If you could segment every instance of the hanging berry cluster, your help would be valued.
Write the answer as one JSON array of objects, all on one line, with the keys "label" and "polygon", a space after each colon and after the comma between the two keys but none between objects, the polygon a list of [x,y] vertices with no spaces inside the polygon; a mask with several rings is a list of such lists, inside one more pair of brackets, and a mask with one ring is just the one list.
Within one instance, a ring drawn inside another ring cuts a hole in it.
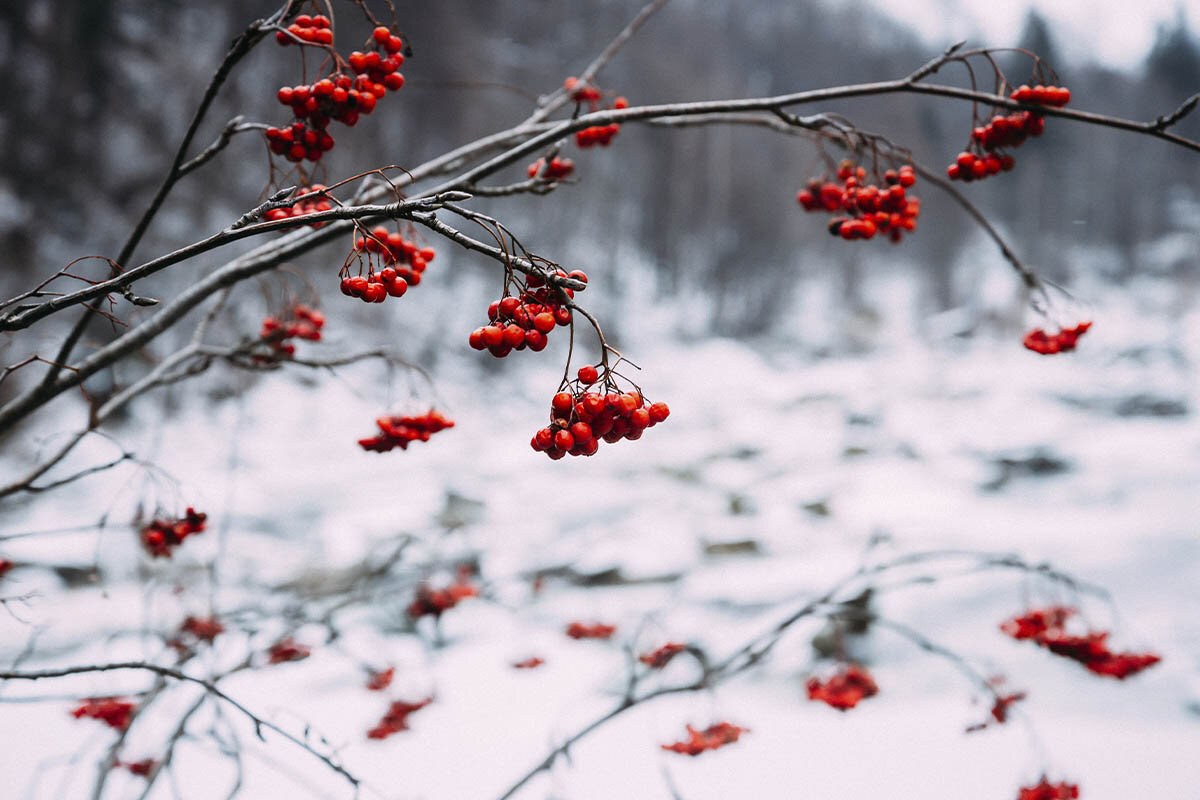
[{"label": "hanging berry cluster", "polygon": [[871,697],[878,693],[878,688],[872,677],[864,667],[854,664],[850,664],[845,666],[837,673],[825,681],[812,677],[808,679],[806,686],[809,699],[822,701],[834,708],[843,711],[853,708],[863,699]]},{"label": "hanging berry cluster", "polygon": [[1053,354],[1072,351],[1076,348],[1078,339],[1089,330],[1092,324],[1090,321],[1084,321],[1071,328],[1064,328],[1053,334],[1049,334],[1040,328],[1029,331],[1023,339],[1023,347],[1040,354]]},{"label": "hanging berry cluster", "polygon": [[807,188],[797,193],[797,202],[805,211],[848,212],[849,216],[836,216],[830,220],[828,228],[830,233],[845,240],[870,239],[885,232],[895,244],[902,240],[904,231],[914,231],[920,211],[920,200],[906,191],[916,183],[916,173],[911,165],[886,170],[882,177],[883,186],[867,182],[867,170],[845,159],[838,167],[837,176],[840,184],[825,178],[813,178]]},{"label": "hanging berry cluster", "polygon": [[158,761],[152,758],[148,758],[133,762],[116,762],[113,766],[126,768],[133,776],[146,777],[158,766]]},{"label": "hanging berry cluster", "polygon": [[[371,50],[352,52],[346,62],[338,61],[337,70],[309,85],[283,87],[277,93],[278,102],[291,108],[295,122],[281,128],[269,127],[265,133],[271,151],[297,163],[306,160],[315,162],[334,147],[334,139],[327,131],[329,123],[335,121],[354,127],[362,114],[370,114],[389,90],[397,91],[404,83],[403,75],[397,71],[405,59],[401,52],[404,43],[386,27],[377,27],[371,37]],[[309,28],[323,40],[327,31],[329,42],[318,42],[325,45],[332,43],[332,31],[328,28]],[[348,63],[354,77],[341,71],[340,64]]]},{"label": "hanging berry cluster", "polygon": [[532,656],[521,661],[513,662],[511,666],[516,669],[534,669],[544,664],[546,662],[540,657],[536,656]]},{"label": "hanging berry cluster", "polygon": [[302,13],[285,31],[277,31],[275,37],[277,42],[282,46],[287,46],[292,44],[298,39],[301,43],[327,46],[333,43],[333,35],[330,18],[322,14],[312,16]]},{"label": "hanging berry cluster", "polygon": [[259,336],[260,340],[270,346],[273,358],[291,357],[295,352],[295,345],[287,340],[296,338],[312,341],[320,341],[322,337],[321,333],[325,320],[323,313],[298,303],[285,317],[268,316],[263,321]]},{"label": "hanging berry cluster", "polygon": [[[312,196],[299,201],[290,206],[268,210],[264,216],[266,220],[271,221],[300,217],[318,212],[332,210],[333,204],[329,197],[319,196]],[[326,191],[328,187],[318,183],[299,188],[295,194],[299,196],[308,195]],[[321,222],[316,222],[311,224],[312,229],[318,229],[327,223]]]},{"label": "hanging berry cluster", "polygon": [[116,697],[101,697],[85,699],[81,705],[74,709],[70,714],[77,719],[86,717],[100,720],[116,730],[125,730],[131,722],[133,711],[135,707],[133,703]]},{"label": "hanging berry cluster", "polygon": [[291,637],[285,637],[271,645],[267,652],[269,665],[297,661],[308,658],[311,654],[311,647],[297,642]]},{"label": "hanging berry cluster", "polygon": [[1016,703],[1023,700],[1027,697],[1026,692],[1016,692],[1008,694],[1000,694],[997,688],[1005,682],[1003,676],[989,680],[989,685],[997,689],[989,717],[980,723],[974,724],[966,728],[967,734],[988,728],[993,724],[1004,724],[1007,720],[1010,707]]},{"label": "hanging berry cluster", "polygon": [[1080,793],[1078,785],[1062,782],[1052,785],[1044,775],[1037,785],[1019,788],[1018,800],[1074,800],[1080,797]]},{"label": "hanging berry cluster", "polygon": [[461,576],[455,582],[441,589],[434,589],[424,583],[417,587],[414,598],[407,609],[407,614],[415,620],[423,616],[432,616],[436,619],[463,600],[467,598],[479,596],[479,589]]},{"label": "hanging berry cluster", "polygon": [[1069,635],[1065,628],[1067,621],[1078,613],[1076,609],[1057,606],[1045,609],[1031,610],[1001,624],[1001,631],[1015,639],[1029,640],[1057,655],[1076,661],[1095,674],[1117,678],[1122,680],[1160,662],[1162,657],[1152,653],[1112,652],[1107,643],[1108,631],[1090,631],[1082,635]]},{"label": "hanging berry cluster", "polygon": [[1010,96],[1013,101],[1024,102],[1056,107],[1064,107],[1070,102],[1071,96],[1070,90],[1064,87],[1047,86],[1039,84],[1033,87],[1022,85],[1013,91]]},{"label": "hanging berry cluster", "polygon": [[[364,302],[383,303],[388,297],[402,297],[410,286],[418,286],[429,263],[435,258],[436,252],[430,248],[421,248],[417,243],[408,240],[399,232],[389,232],[384,226],[377,226],[367,235],[357,237],[351,259],[360,258],[365,252],[368,265],[368,275],[343,276],[339,288],[344,295],[361,298]],[[377,272],[374,268],[380,264],[385,265]],[[342,271],[348,274],[348,264]]]},{"label": "hanging berry cluster", "polygon": [[[577,146],[584,150],[596,145],[608,146],[620,129],[620,125],[616,123],[600,126],[591,126],[576,132],[575,137]],[[600,111],[601,91],[594,86],[582,83],[578,78],[568,77],[564,82],[564,89],[570,93],[572,100],[578,104],[588,104],[592,112]],[[629,104],[626,98],[618,95],[611,106],[614,110],[627,108]]]},{"label": "hanging berry cluster", "polygon": [[623,439],[638,440],[645,430],[665,420],[671,414],[667,403],[659,402],[647,406],[639,390],[621,393],[609,374],[602,389],[606,394],[591,390],[600,379],[596,367],[586,366],[579,369],[577,379],[551,399],[551,424],[539,430],[531,440],[531,447],[538,452],[544,452],[555,461],[567,455],[590,456],[597,452],[600,440],[613,444]]},{"label": "hanging berry cluster", "polygon": [[409,443],[413,441],[427,442],[433,434],[454,426],[454,422],[435,410],[431,410],[425,414],[412,416],[386,416],[377,418],[376,423],[380,431],[379,435],[358,440],[358,444],[365,450],[380,453],[387,452],[397,447],[405,451]]},{"label": "hanging berry cluster", "polygon": [[368,731],[367,738],[382,740],[395,733],[410,729],[407,720],[408,716],[432,703],[433,697],[429,697],[416,702],[394,701],[376,726]]},{"label": "hanging berry cluster", "polygon": [[[493,301],[488,308],[489,325],[475,329],[468,337],[469,346],[477,350],[487,350],[494,356],[503,358],[515,350],[530,350],[538,353],[546,347],[549,333],[557,326],[568,326],[572,320],[571,310],[564,303],[575,296],[573,290],[547,286],[542,277],[532,274],[527,276],[517,296],[507,295],[499,301]],[[587,284],[587,274],[577,270],[569,273],[558,269],[555,274],[561,278],[568,278]]]},{"label": "hanging berry cluster", "polygon": [[689,739],[669,744],[660,745],[663,750],[692,756],[696,756],[705,751],[717,749],[727,744],[737,742],[742,733],[746,733],[750,730],[725,722],[719,722],[703,730],[697,730],[690,725],[686,726]]},{"label": "hanging berry cluster", "polygon": [[686,645],[679,643],[668,643],[652,651],[639,655],[639,661],[653,669],[662,669],[677,655],[687,649]]},{"label": "hanging berry cluster", "polygon": [[600,639],[605,640],[611,638],[615,633],[617,626],[598,622],[588,623],[573,621],[566,627],[565,634],[572,639]]},{"label": "hanging berry cluster", "polygon": [[204,531],[206,526],[206,514],[195,511],[193,507],[188,507],[184,517],[173,520],[155,519],[141,530],[140,537],[145,550],[153,557],[171,557],[173,549],[179,545],[190,535]]},{"label": "hanging berry cluster", "polygon": [[390,667],[385,670],[375,671],[370,672],[365,687],[371,691],[381,691],[390,686],[394,678],[395,672],[395,667]]},{"label": "hanging berry cluster", "polygon": [[[970,144],[947,169],[949,179],[970,182],[1011,170],[1016,163],[1012,156],[1000,151],[1019,147],[1030,137],[1040,137],[1045,131],[1045,118],[1035,111],[1021,111],[1010,114],[996,114],[985,125],[973,128]],[[1033,88],[1023,85],[1011,94],[1013,100],[1063,107],[1070,101],[1070,90],[1063,88],[1039,85]]]},{"label": "hanging berry cluster", "polygon": [[180,635],[188,635],[199,641],[212,643],[216,637],[225,631],[225,627],[215,616],[205,617],[198,617],[189,615],[184,620],[179,629]]},{"label": "hanging berry cluster", "polygon": [[547,163],[545,158],[541,158],[527,167],[527,174],[529,178],[538,178],[545,181],[553,181],[560,180],[570,175],[574,169],[574,162],[570,159],[554,157]]}]

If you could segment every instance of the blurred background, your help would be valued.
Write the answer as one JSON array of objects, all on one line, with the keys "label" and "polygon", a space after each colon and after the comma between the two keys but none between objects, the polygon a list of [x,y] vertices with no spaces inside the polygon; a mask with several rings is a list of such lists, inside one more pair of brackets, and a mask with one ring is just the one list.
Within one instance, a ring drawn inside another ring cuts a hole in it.
[{"label": "blurred background", "polygon": [[[314,723],[361,772],[404,797],[493,797],[588,713],[610,706],[624,666],[617,648],[565,640],[560,627],[573,618],[612,620],[645,645],[668,638],[730,648],[785,604],[826,588],[865,557],[941,548],[1015,551],[1108,587],[1117,605],[1089,604],[1089,622],[1111,630],[1119,648],[1156,650],[1165,662],[1126,683],[1102,679],[999,636],[995,624],[1032,603],[1072,600],[1016,575],[979,575],[879,596],[877,611],[916,627],[1026,690],[1036,739],[1016,725],[962,737],[987,711],[950,666],[885,633],[866,636],[853,653],[874,671],[882,693],[846,716],[805,701],[802,679],[826,656],[818,623],[798,631],[755,678],[641,709],[572,751],[574,758],[527,795],[581,798],[756,796],[1010,799],[1043,771],[1080,782],[1087,800],[1192,796],[1200,782],[1200,537],[1199,314],[1200,158],[1149,137],[1051,119],[1044,136],[1019,148],[1014,172],[964,188],[1028,264],[1070,292],[1061,307],[1096,322],[1076,353],[1045,359],[1020,348],[1021,332],[1036,323],[1017,278],[972,220],[933,187],[919,183],[921,227],[901,245],[835,240],[794,202],[795,191],[826,169],[810,142],[757,129],[623,127],[610,149],[574,150],[577,181],[544,198],[475,199],[472,206],[502,219],[531,250],[591,276],[584,296],[652,399],[670,401],[673,416],[639,441],[602,447],[597,457],[552,463],[527,449],[560,378],[567,343],[497,361],[465,345],[500,284],[495,264],[442,244],[417,293],[377,308],[342,299],[335,278],[350,242],[333,243],[247,288],[217,334],[252,336],[282,290],[319,299],[330,321],[314,357],[386,344],[432,371],[433,381],[366,363],[328,377],[289,370],[262,376],[220,369],[146,397],[106,430],[155,470],[127,463],[53,494],[0,502],[0,530],[10,534],[108,523],[90,530],[0,541],[15,568],[4,587],[39,595],[18,617],[0,615],[0,662],[10,664],[30,641],[63,663],[142,656],[182,614],[258,603],[266,586],[351,567],[405,533],[417,537],[412,563],[479,562],[490,599],[448,614],[444,649],[395,628],[407,598],[380,598],[347,624],[341,652],[317,650],[306,668],[231,678],[229,693]],[[7,297],[83,254],[114,255],[156,188],[215,64],[249,19],[275,10],[269,1],[42,0],[0,4],[0,61],[10,89],[0,94],[0,286]],[[1032,49],[1056,68],[1078,109],[1149,121],[1200,90],[1200,4],[741,1],[672,0],[597,80],[637,104],[773,94],[904,76],[954,41]],[[525,119],[535,98],[580,71],[643,4],[638,0],[398,3],[411,48],[404,88],[355,129],[337,129],[338,146],[323,162],[333,180],[389,162],[408,166]],[[251,133],[177,187],[133,259],[137,263],[219,230],[260,201],[269,179],[265,147]],[[0,704],[0,764],[28,798],[84,796],[92,775],[69,757],[104,752],[52,699]],[[940,171],[968,141],[970,108],[944,99],[891,96],[821,106],[911,149],[917,161]],[[210,142],[230,117],[281,124],[276,88],[299,82],[299,55],[264,42],[224,89],[197,141]],[[378,745],[361,737],[380,712],[346,669],[345,654],[398,665],[405,692],[438,694],[407,734]],[[247,737],[246,797],[341,796],[335,780]],[[191,540],[170,563],[147,561],[126,524],[136,513],[191,504],[209,512],[215,534]],[[379,457],[354,447],[380,412],[426,409],[433,402],[459,423],[427,444]],[[75,397],[59,399],[56,412],[2,443],[0,467],[9,476],[83,417]],[[722,717],[754,730],[734,748],[683,761],[656,746]],[[225,761],[199,747],[175,765],[203,799],[233,777]],[[238,252],[234,245],[139,283],[139,293],[164,297]],[[2,343],[5,364],[52,345],[63,329],[53,320]],[[88,382],[100,396],[140,372],[171,344],[171,333],[146,358]],[[109,460],[121,450],[94,436],[53,477]],[[349,3],[336,3],[341,49],[368,30]],[[151,756],[171,718],[137,730],[136,747]],[[537,652],[548,659],[543,670],[514,676],[507,663]],[[1028,59],[999,58],[1013,84],[1029,79]],[[73,696],[118,692],[109,678],[72,687]],[[137,796],[137,778],[119,776],[110,797]],[[937,80],[966,86],[962,68],[950,67]],[[540,596],[527,591],[537,573],[551,576]],[[1200,114],[1177,129],[1200,139]],[[97,323],[85,345],[113,336]]]}]

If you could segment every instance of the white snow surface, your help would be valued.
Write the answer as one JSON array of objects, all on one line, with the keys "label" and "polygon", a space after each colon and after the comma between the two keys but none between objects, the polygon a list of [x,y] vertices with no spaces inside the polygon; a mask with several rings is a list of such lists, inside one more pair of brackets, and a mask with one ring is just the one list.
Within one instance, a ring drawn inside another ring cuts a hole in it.
[{"label": "white snow surface", "polygon": [[[495,373],[480,375],[475,353],[440,365],[436,395],[457,426],[403,452],[369,455],[354,445],[382,411],[421,410],[428,393],[382,408],[368,367],[308,386],[286,371],[249,382],[241,400],[211,405],[177,390],[175,412],[121,432],[121,441],[178,479],[179,485],[124,466],[61,490],[54,500],[11,507],[0,520],[8,533],[89,524],[111,507],[108,528],[0,542],[5,558],[103,566],[109,579],[103,587],[66,590],[46,571],[19,567],[0,583],[1,594],[37,593],[0,618],[0,663],[11,664],[37,630],[39,653],[25,668],[143,658],[163,649],[153,633],[206,609],[210,598],[172,592],[177,581],[209,589],[197,570],[219,556],[211,599],[217,612],[254,600],[246,581],[269,583],[309,570],[350,568],[406,532],[418,538],[412,558],[479,554],[486,593],[445,614],[443,648],[411,634],[380,632],[380,619],[401,612],[409,598],[344,619],[345,636],[305,661],[238,673],[220,687],[256,712],[328,749],[365,782],[360,797],[494,799],[568,734],[616,704],[627,664],[621,645],[647,651],[669,640],[694,642],[721,656],[856,568],[873,538],[870,560],[941,548],[1018,553],[1108,588],[1119,614],[1099,599],[1083,600],[1089,621],[1113,630],[1114,647],[1158,651],[1164,663],[1124,682],[1094,677],[1074,664],[1000,635],[996,624],[1031,604],[1065,598],[1026,576],[991,571],[883,593],[876,607],[1030,693],[1010,724],[965,736],[963,728],[986,717],[988,705],[951,665],[887,630],[875,630],[861,647],[882,692],[844,715],[805,698],[803,680],[817,665],[809,642],[821,623],[796,625],[763,667],[706,693],[670,696],[634,709],[598,729],[520,793],[520,798],[849,798],[1010,800],[1042,773],[1079,782],[1086,800],[1200,797],[1200,747],[1200,433],[1194,363],[1200,356],[1200,311],[1164,323],[1145,310],[1154,293],[1097,289],[1097,323],[1074,354],[1042,358],[1019,347],[1019,331],[922,342],[905,315],[885,308],[885,335],[870,352],[815,358],[789,343],[678,338],[669,312],[634,308],[621,340],[650,399],[669,401],[672,417],[637,441],[602,446],[596,457],[552,462],[528,447],[561,374],[562,340],[540,355],[516,353]],[[0,797],[85,798],[113,733],[96,721],[70,719],[74,698],[142,691],[151,678],[126,672],[4,685],[0,707]],[[316,759],[269,731],[260,743],[244,719],[227,707],[220,712],[241,739],[243,798],[350,798],[351,788]],[[151,798],[224,798],[236,778],[235,765],[200,735],[179,745],[170,780],[160,779]],[[167,562],[145,560],[127,522],[138,504],[206,509],[212,524]],[[199,688],[188,687],[133,726],[123,758],[152,757]],[[695,726],[726,719],[752,729],[736,744],[692,759],[659,749]],[[551,578],[536,598],[528,590],[531,571],[568,566],[583,574],[617,569],[631,584],[585,588]],[[393,698],[435,700],[410,718],[411,729],[378,743],[364,736]],[[450,491],[482,503],[480,519],[448,534],[433,522]],[[187,669],[200,676],[245,656],[246,635],[230,633]],[[998,458],[1020,459],[1041,452],[1067,465],[1058,475],[1001,474]],[[1121,417],[1114,409],[1134,396],[1183,403],[1182,415]],[[561,632],[575,618],[619,625],[612,642],[572,641]],[[387,697],[363,690],[362,662],[398,667]],[[138,797],[143,780],[118,771],[104,798]],[[74,468],[111,457],[113,445],[99,438],[80,450]],[[747,541],[757,551],[713,556],[704,547]],[[661,680],[688,680],[693,666],[681,657]],[[513,670],[510,663],[534,654],[547,659],[539,670]],[[219,721],[209,707],[192,724],[198,734]],[[277,632],[266,630],[251,645],[261,650]]]}]

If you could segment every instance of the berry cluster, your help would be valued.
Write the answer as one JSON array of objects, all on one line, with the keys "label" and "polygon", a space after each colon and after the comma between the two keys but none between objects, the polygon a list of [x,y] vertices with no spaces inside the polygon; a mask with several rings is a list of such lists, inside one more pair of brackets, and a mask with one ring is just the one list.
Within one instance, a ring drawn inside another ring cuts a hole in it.
[{"label": "berry cluster", "polygon": [[839,672],[823,682],[815,677],[810,677],[806,684],[809,700],[821,700],[834,708],[843,711],[855,707],[862,699],[871,697],[878,693],[878,688],[873,679],[865,668],[854,664],[850,664],[843,667]]},{"label": "berry cluster", "polygon": [[177,547],[190,535],[204,531],[206,526],[206,514],[195,511],[193,507],[188,507],[184,517],[173,520],[155,519],[141,530],[140,535],[143,546],[152,557],[171,557],[173,548]]},{"label": "berry cluster", "polygon": [[740,727],[727,722],[721,722],[712,725],[703,730],[697,730],[690,725],[686,726],[689,739],[669,744],[660,745],[663,750],[692,756],[696,756],[707,750],[714,750],[730,743],[736,742],[743,733],[749,732],[749,729]]},{"label": "berry cluster", "polygon": [[[435,258],[436,252],[430,248],[421,248],[414,242],[406,240],[400,232],[389,232],[384,226],[377,226],[369,234],[356,239],[354,254],[367,253],[369,275],[347,276],[341,280],[340,289],[344,295],[357,297],[366,302],[382,303],[389,296],[402,297],[410,286],[417,286],[429,262]],[[384,266],[377,273],[374,268],[376,257]]]},{"label": "berry cluster", "polygon": [[136,776],[146,777],[158,766],[158,762],[152,758],[147,758],[142,760],[134,762],[116,762],[114,766],[119,767],[123,767]]},{"label": "berry cluster", "polygon": [[394,701],[376,726],[368,731],[367,738],[383,740],[394,733],[410,729],[407,722],[408,716],[432,703],[433,697],[429,697],[416,702]]},{"label": "berry cluster", "polygon": [[275,37],[277,42],[284,47],[290,45],[298,39],[303,44],[307,44],[327,46],[333,43],[333,35],[330,18],[322,14],[314,15],[301,14],[285,31],[277,31]]},{"label": "berry cluster", "polygon": [[358,440],[358,444],[365,450],[380,453],[387,452],[397,447],[405,451],[411,441],[428,441],[432,434],[454,426],[454,422],[434,409],[422,415],[412,416],[386,416],[377,418],[376,423],[381,432],[375,436]]},{"label": "berry cluster", "polygon": [[1018,102],[1026,102],[1049,106],[1060,107],[1066,106],[1072,97],[1069,89],[1062,87],[1039,85],[1033,87],[1022,85],[1011,93],[1011,99]]},{"label": "berry cluster", "polygon": [[296,642],[292,637],[284,637],[269,647],[268,652],[268,664],[276,664],[297,661],[308,658],[311,654],[311,647]]},{"label": "berry cluster", "polygon": [[1056,333],[1050,335],[1040,328],[1029,331],[1023,339],[1023,347],[1040,354],[1053,354],[1072,351],[1076,348],[1078,339],[1089,330],[1092,324],[1090,321],[1084,321],[1071,328],[1062,328]]},{"label": "berry cluster", "polygon": [[639,661],[654,669],[662,669],[678,654],[686,650],[687,646],[680,643],[668,643],[652,651],[639,655]]},{"label": "berry cluster", "polygon": [[[347,60],[355,77],[338,71],[307,85],[280,88],[276,95],[280,103],[291,108],[295,120],[290,126],[268,128],[265,133],[271,151],[295,162],[306,160],[316,162],[334,146],[334,138],[326,131],[330,122],[334,120],[353,127],[362,114],[370,114],[389,90],[396,91],[404,85],[404,77],[397,70],[404,60],[402,40],[383,26],[376,28],[372,35],[373,49],[365,53],[358,51],[351,53]],[[318,34],[328,28],[317,28]]]},{"label": "berry cluster", "polygon": [[[332,210],[333,204],[329,197],[319,196],[306,198],[286,207],[270,209],[264,215],[266,220],[271,221],[300,217],[318,212]],[[327,187],[322,184],[317,183],[297,189],[295,195],[302,196],[326,191]],[[317,229],[323,226],[324,222],[311,223],[312,228]]]},{"label": "berry cluster", "polygon": [[407,614],[415,620],[423,616],[433,616],[436,620],[446,611],[454,607],[463,599],[479,596],[479,589],[462,577],[442,589],[434,589],[423,583],[417,587],[414,598],[407,609]]},{"label": "berry cluster", "polygon": [[125,730],[131,722],[133,711],[135,707],[133,703],[116,697],[87,698],[84,702],[70,713],[76,719],[85,717],[99,719],[111,727],[118,730]]},{"label": "berry cluster", "polygon": [[1065,607],[1053,607],[1045,609],[1028,611],[1000,625],[1002,632],[1018,640],[1031,640],[1053,653],[1078,662],[1094,674],[1113,677],[1122,680],[1160,662],[1162,657],[1152,653],[1113,652],[1106,643],[1109,633],[1105,631],[1092,631],[1082,635],[1068,634],[1065,629],[1066,621],[1077,613],[1076,609]]},{"label": "berry cluster", "polygon": [[387,688],[392,683],[395,672],[395,667],[390,667],[386,669],[378,671],[371,671],[365,685],[368,690],[373,691],[381,691]]},{"label": "berry cluster", "polygon": [[[978,731],[990,727],[993,722],[997,724],[1004,724],[1007,720],[1010,706],[1026,698],[1026,692],[1016,692],[1009,694],[996,694],[990,713],[990,717],[982,722],[970,726],[966,729],[967,733]],[[996,680],[988,682],[995,686]],[[1003,678],[999,678],[999,682],[1003,683]]]},{"label": "berry cluster", "polygon": [[[995,114],[986,125],[973,128],[969,148],[958,155],[954,163],[946,169],[949,179],[970,182],[1013,169],[1016,160],[1000,150],[1019,147],[1030,137],[1040,137],[1045,129],[1045,119],[1041,114],[1031,111],[1021,111],[1010,114]],[[1063,88],[1039,85],[1033,88],[1023,85],[1012,93],[1012,100],[1062,107],[1070,101],[1070,90]]]},{"label": "berry cluster", "polygon": [[[575,137],[577,146],[584,150],[596,145],[608,146],[620,129],[620,125],[616,123],[606,125],[588,127],[576,132]],[[576,103],[588,103],[592,112],[600,110],[601,91],[593,86],[581,84],[577,78],[569,77],[564,82],[564,86]],[[628,107],[628,100],[622,96],[617,96],[612,105],[612,109],[623,109]]]},{"label": "berry cluster", "polygon": [[569,624],[565,631],[567,636],[573,639],[610,639],[615,633],[617,626],[598,622],[590,623],[574,621]]},{"label": "berry cluster", "polygon": [[847,240],[874,238],[877,233],[886,233],[895,244],[902,240],[904,231],[914,231],[920,211],[920,199],[914,196],[909,197],[907,190],[916,183],[916,174],[912,165],[904,165],[898,169],[887,169],[882,177],[883,186],[867,182],[867,171],[845,159],[838,167],[837,174],[840,184],[825,178],[813,178],[807,188],[797,193],[797,202],[805,211],[848,212],[850,216],[837,216],[830,220],[828,228],[831,234]]},{"label": "berry cluster", "polygon": [[574,171],[574,162],[570,159],[554,157],[547,163],[545,158],[541,158],[527,167],[527,174],[529,178],[538,178],[545,181],[556,181],[568,176]]},{"label": "berry cluster", "polygon": [[1044,775],[1039,783],[1034,786],[1020,788],[1017,800],[1073,800],[1080,797],[1080,793],[1078,785],[1062,782],[1052,785]]},{"label": "berry cluster", "polygon": [[551,424],[539,430],[531,440],[531,448],[538,452],[544,452],[555,461],[569,454],[575,456],[590,456],[596,454],[601,440],[613,444],[623,439],[638,440],[645,430],[665,420],[670,414],[669,406],[662,401],[647,406],[640,392],[635,390],[620,394],[612,384],[605,395],[589,389],[599,380],[598,370],[591,366],[584,366],[578,372],[578,378],[572,391],[560,391],[551,400]]},{"label": "berry cluster", "polygon": [[512,667],[516,669],[533,669],[538,667],[545,663],[543,658],[536,656],[532,656],[523,660],[512,663]]},{"label": "berry cluster", "polygon": [[291,309],[290,314],[281,319],[274,316],[268,316],[263,321],[259,336],[260,340],[271,347],[270,359],[266,358],[255,359],[263,361],[293,356],[295,352],[295,345],[286,340],[297,338],[312,341],[321,341],[321,330],[325,322],[324,314],[301,304],[298,304]]},{"label": "berry cluster", "polygon": [[225,631],[225,627],[215,616],[205,617],[197,617],[188,615],[184,620],[179,629],[180,635],[188,635],[199,641],[212,643],[216,637]]},{"label": "berry cluster", "polygon": [[[538,353],[546,347],[549,333],[557,326],[571,325],[572,311],[564,304],[566,299],[574,298],[574,290],[549,287],[540,276],[528,275],[524,287],[516,297],[510,295],[491,303],[488,308],[489,325],[475,329],[468,337],[469,346],[477,350],[487,350],[496,357],[504,358],[514,350],[528,349]],[[586,284],[588,279],[585,273],[577,270],[569,273],[557,269],[556,277],[573,279]]]}]

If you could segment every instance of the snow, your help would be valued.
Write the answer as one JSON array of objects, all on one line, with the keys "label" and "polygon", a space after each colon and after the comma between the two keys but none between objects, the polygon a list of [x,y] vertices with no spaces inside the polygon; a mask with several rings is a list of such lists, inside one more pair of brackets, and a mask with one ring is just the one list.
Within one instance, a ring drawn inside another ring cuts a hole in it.
[{"label": "snow", "polygon": [[[0,662],[11,663],[36,629],[44,666],[139,658],[163,649],[153,633],[207,607],[278,606],[253,588],[306,573],[314,585],[413,535],[402,569],[478,554],[488,593],[445,614],[442,648],[397,628],[409,597],[383,598],[341,618],[344,636],[302,662],[236,673],[221,689],[297,735],[322,736],[365,785],[364,798],[494,798],[570,733],[616,704],[625,674],[624,642],[640,653],[670,640],[696,642],[720,657],[855,569],[871,541],[870,559],[941,548],[1020,553],[1108,588],[1119,614],[1098,599],[1085,600],[1089,620],[1113,630],[1116,647],[1159,651],[1164,663],[1123,683],[1104,679],[997,632],[996,624],[1027,604],[1061,599],[1030,578],[993,571],[882,591],[876,607],[1030,693],[1010,725],[963,735],[989,708],[953,667],[884,629],[858,644],[882,691],[845,715],[806,700],[803,687],[819,622],[796,625],[763,667],[710,692],[664,697],[612,720],[525,788],[520,797],[670,798],[665,772],[681,797],[965,797],[1004,800],[1042,773],[1080,782],[1086,800],[1188,795],[1200,782],[1199,684],[1200,603],[1200,433],[1193,363],[1200,357],[1200,311],[1164,321],[1162,285],[1091,287],[1098,321],[1074,354],[1042,358],[1019,348],[1019,331],[953,337],[973,319],[966,311],[933,322],[914,318],[903,274],[866,287],[886,335],[869,351],[817,357],[781,343],[672,336],[682,320],[646,301],[621,332],[648,396],[671,403],[672,417],[637,441],[603,446],[596,457],[552,462],[527,447],[559,379],[565,341],[539,356],[517,353],[496,373],[481,377],[474,353],[440,363],[436,391],[456,427],[404,452],[365,454],[353,444],[384,410],[421,410],[421,398],[381,408],[376,371],[354,368],[310,388],[284,372],[248,383],[242,399],[213,406],[182,393],[172,422],[122,431],[123,445],[153,455],[163,474],[122,467],[69,489],[70,502],[27,504],[5,512],[6,532],[86,525],[111,507],[108,528],[2,542],[5,557],[103,568],[104,585],[67,591],[48,572],[20,568],[5,578],[4,593],[37,591],[18,619],[0,618]],[[1,763],[14,797],[83,797],[112,735],[94,721],[70,719],[71,697],[137,691],[149,677],[127,672],[0,687],[4,699],[48,696],[43,702],[0,703]],[[350,797],[348,785],[315,759],[268,731],[264,744],[234,711],[197,715],[193,730],[235,731],[244,751],[244,798]],[[127,521],[138,501],[208,510],[210,531],[187,542],[170,562],[144,563]],[[182,742],[172,769],[184,796],[223,797],[236,771],[208,739]],[[135,724],[124,758],[152,757],[199,689],[190,687]],[[691,759],[659,750],[694,726],[725,719],[752,729],[737,744]],[[226,668],[282,631],[265,622],[255,635],[227,634],[191,670]],[[364,737],[392,699],[427,697],[435,702],[411,716],[412,729],[377,743]],[[623,583],[587,587],[551,576],[536,597],[529,589],[532,572],[567,567],[581,576],[615,571]],[[571,641],[561,631],[574,618],[618,624],[613,642]],[[363,690],[364,666],[396,665],[397,682],[385,696]],[[800,333],[830,332],[842,322],[810,297]],[[436,523],[451,492],[482,505],[456,502],[467,523],[449,532]],[[1123,402],[1136,395],[1173,402],[1186,412],[1156,417]],[[136,796],[142,779],[114,773],[105,798]],[[74,464],[111,458],[111,442],[89,440]],[[682,657],[662,679],[689,680],[695,667]],[[513,670],[510,663],[535,654],[547,660],[540,669]],[[1034,473],[1029,457],[1041,455],[1061,466]],[[201,569],[218,556],[217,585]],[[301,628],[298,640],[321,641],[321,631]],[[174,796],[164,779],[151,797]],[[201,587],[177,596],[176,583]]]}]

